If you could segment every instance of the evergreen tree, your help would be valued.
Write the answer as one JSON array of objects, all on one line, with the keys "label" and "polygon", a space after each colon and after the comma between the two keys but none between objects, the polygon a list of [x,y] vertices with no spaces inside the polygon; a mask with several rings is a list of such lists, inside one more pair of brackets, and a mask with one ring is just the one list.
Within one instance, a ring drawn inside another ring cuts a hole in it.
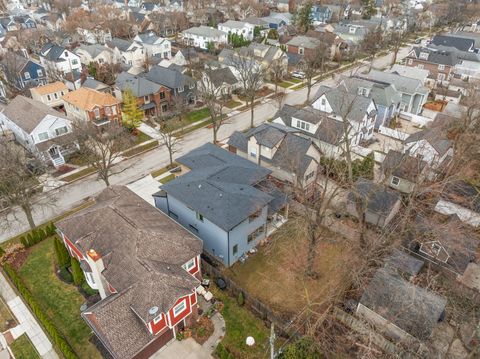
[{"label": "evergreen tree", "polygon": [[74,283],[75,285],[79,286],[83,283],[85,279],[84,274],[81,268],[79,263],[76,259],[72,257],[71,260],[71,264],[72,272]]},{"label": "evergreen tree", "polygon": [[313,22],[312,11],[312,1],[309,1],[301,7],[297,12],[294,17],[294,22],[297,27],[305,33],[309,30]]},{"label": "evergreen tree", "polygon": [[55,252],[57,260],[57,263],[59,267],[67,267],[70,262],[70,256],[64,244],[57,238],[55,238],[54,243]]},{"label": "evergreen tree", "polygon": [[144,116],[143,111],[139,107],[136,99],[133,95],[132,90],[128,90],[123,93],[123,106],[122,113],[123,123],[125,127],[131,131],[139,127],[142,121]]}]

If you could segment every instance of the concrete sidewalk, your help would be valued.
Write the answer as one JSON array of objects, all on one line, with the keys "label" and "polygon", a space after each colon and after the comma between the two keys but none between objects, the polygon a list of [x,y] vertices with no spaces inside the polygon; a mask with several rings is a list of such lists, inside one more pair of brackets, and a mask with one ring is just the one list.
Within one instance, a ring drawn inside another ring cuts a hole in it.
[{"label": "concrete sidewalk", "polygon": [[4,299],[10,309],[16,318],[19,324],[18,326],[14,328],[12,335],[17,337],[25,333],[26,333],[29,338],[42,358],[55,359],[59,359],[59,357],[54,350],[50,341],[36,320],[20,297],[16,295],[16,294],[2,273],[0,273],[0,294]]}]

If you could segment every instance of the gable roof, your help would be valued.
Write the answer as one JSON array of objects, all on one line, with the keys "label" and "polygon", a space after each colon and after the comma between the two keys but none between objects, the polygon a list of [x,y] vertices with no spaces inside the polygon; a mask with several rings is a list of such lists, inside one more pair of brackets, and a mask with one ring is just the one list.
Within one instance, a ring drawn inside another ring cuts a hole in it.
[{"label": "gable roof", "polygon": [[434,293],[410,283],[396,275],[387,269],[383,268],[377,270],[363,294],[361,298],[360,303],[394,324],[406,332],[420,339],[427,339],[430,335],[434,326],[439,320],[443,314],[447,303],[446,299]]},{"label": "gable roof", "polygon": [[156,65],[157,66],[152,66],[148,72],[140,75],[151,81],[156,83],[167,87],[171,89],[177,89],[182,86],[193,85],[195,84],[195,81],[190,77],[170,68],[167,68]]},{"label": "gable roof", "polygon": [[83,83],[82,82],[82,87],[84,87],[92,89],[99,91],[102,91],[109,88],[110,86],[97,80],[91,77],[87,77]]},{"label": "gable roof", "polygon": [[242,21],[229,20],[225,22],[217,25],[220,27],[221,26],[230,28],[235,29],[242,29],[244,28],[246,24],[250,24],[248,22]]},{"label": "gable roof", "polygon": [[[121,186],[113,186],[106,189],[97,196],[95,204],[57,222],[56,226],[84,253],[92,249],[101,256],[105,268],[101,275],[114,287],[118,294],[113,294],[87,310],[88,315],[83,316],[96,329],[109,347],[121,358],[130,358],[141,349],[154,337],[149,334],[146,325],[140,321],[148,322],[154,318],[149,312],[150,307],[157,306],[164,313],[172,307],[180,297],[191,294],[199,281],[180,266],[202,253],[202,242],[178,224],[125,187]],[[128,339],[129,334],[134,337]]]},{"label": "gable roof", "polygon": [[62,82],[61,81],[58,81],[44,85],[36,87],[30,89],[31,92],[34,92],[40,95],[44,95],[53,93],[61,91],[67,92],[68,90],[67,86]]},{"label": "gable roof", "polygon": [[402,153],[394,150],[390,150],[387,154],[382,164],[382,169],[384,173],[392,175],[400,178],[405,179],[411,182],[416,183],[418,177],[423,171],[427,163],[416,157],[413,157],[408,154]]},{"label": "gable roof", "polygon": [[85,87],[82,87],[74,91],[68,93],[63,96],[63,100],[83,110],[87,110],[88,111],[92,110],[96,107],[111,106],[116,105],[119,103],[117,99],[110,94]]},{"label": "gable roof", "polygon": [[86,52],[93,58],[97,57],[100,54],[105,51],[111,53],[112,51],[110,48],[99,44],[95,44],[87,45],[81,44],[75,51],[77,54],[78,50],[82,50]]},{"label": "gable roof", "polygon": [[423,140],[427,141],[437,152],[441,157],[453,146],[451,142],[447,137],[446,133],[440,128],[435,127],[433,128],[428,128],[412,134],[403,142],[406,144]]},{"label": "gable roof", "polygon": [[227,33],[223,31],[210,27],[202,25],[198,27],[192,27],[181,32],[184,34],[191,34],[199,36],[210,37],[218,37],[222,36],[227,35]]},{"label": "gable roof", "polygon": [[220,68],[212,70],[205,70],[205,73],[216,88],[220,86],[224,83],[231,85],[238,83],[237,79],[229,67],[224,67],[226,68]]},{"label": "gable roof", "polygon": [[368,74],[364,74],[358,75],[359,78],[363,78],[381,83],[393,84],[398,91],[410,94],[419,93],[426,94],[429,92],[427,88],[423,86],[423,84],[420,80],[413,78],[403,76],[397,74],[384,72],[372,69]]},{"label": "gable roof", "polygon": [[188,173],[175,179],[160,187],[165,192],[191,208],[219,227],[228,232],[251,215],[271,203],[275,198],[255,187],[257,184],[264,180],[271,171],[216,146],[208,143],[177,159],[177,162],[191,169]]},{"label": "gable roof", "polygon": [[448,35],[436,35],[432,38],[431,43],[438,46],[439,45],[453,47],[461,51],[468,51],[473,50],[476,42],[472,39]]},{"label": "gable roof", "polygon": [[461,180],[460,181],[448,182],[445,186],[442,192],[441,197],[444,199],[461,206],[469,209],[477,213],[480,213],[480,187],[477,187],[465,181]]},{"label": "gable roof", "polygon": [[363,78],[354,76],[355,77],[348,77],[343,80],[341,84],[347,91],[347,92],[357,94],[361,88],[369,89],[370,90],[367,97],[373,99],[377,105],[380,105],[386,107],[393,105],[397,106],[401,101],[401,95],[392,84],[382,83],[377,82],[368,80]]},{"label": "gable roof", "polygon": [[[141,33],[136,36],[140,39],[140,42],[148,44],[156,44],[158,45],[159,44],[160,44],[167,40],[165,39],[160,37],[155,34],[154,32],[150,31],[151,32]],[[157,43],[158,40],[159,42],[158,44]]]},{"label": "gable roof", "polygon": [[394,248],[391,254],[386,258],[385,263],[385,267],[399,271],[400,273],[407,274],[411,276],[414,276],[418,274],[424,265],[424,261],[410,255],[401,250]]},{"label": "gable roof", "polygon": [[359,178],[354,185],[354,190],[349,192],[348,197],[348,201],[355,202],[357,198],[360,198],[367,210],[383,216],[388,216],[396,204],[401,198],[400,194],[392,190],[370,180]]},{"label": "gable roof", "polygon": [[59,57],[67,50],[63,47],[53,43],[48,43],[44,45],[40,51],[40,55],[46,59],[46,60],[56,62],[65,61]]},{"label": "gable roof", "polygon": [[425,69],[421,69],[414,67],[397,64],[395,64],[392,68],[387,71],[390,73],[395,74],[403,77],[412,78],[418,80],[423,84],[429,75],[429,71]]},{"label": "gable roof", "polygon": [[[459,61],[453,51],[446,51],[423,47],[414,47],[412,51],[415,53],[415,56],[418,60],[425,61],[437,64],[440,64],[448,66],[455,66]],[[421,59],[420,56],[421,53],[425,53],[428,54],[427,59]]]},{"label": "gable roof", "polygon": [[[130,41],[114,37],[111,41],[107,41],[106,44],[108,47],[113,48],[119,48],[117,49],[123,52],[127,51],[133,43],[133,41]],[[143,45],[139,44],[138,43],[138,47],[140,47]]]},{"label": "gable roof", "polygon": [[159,92],[162,86],[143,77],[133,75],[127,72],[123,72],[118,75],[115,84],[115,86],[122,91],[131,90],[133,95],[136,97],[141,97],[153,94]]},{"label": "gable roof", "polygon": [[29,134],[36,128],[47,115],[49,115],[61,118],[66,118],[64,114],[55,110],[43,103],[20,95],[17,95],[4,109],[3,114],[10,120],[22,129]]},{"label": "gable roof", "polygon": [[290,41],[287,42],[287,45],[293,46],[302,47],[310,49],[314,49],[320,46],[322,42],[318,39],[313,37],[304,36],[300,35],[302,36],[297,36],[293,37]]}]

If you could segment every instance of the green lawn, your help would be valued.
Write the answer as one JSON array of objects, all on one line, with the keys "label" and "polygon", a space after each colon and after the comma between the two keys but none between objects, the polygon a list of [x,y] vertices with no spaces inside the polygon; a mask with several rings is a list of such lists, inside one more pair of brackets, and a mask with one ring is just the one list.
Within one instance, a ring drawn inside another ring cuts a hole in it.
[{"label": "green lawn", "polygon": [[231,100],[227,102],[226,107],[232,109],[241,105],[242,103],[238,101],[232,100]]},{"label": "green lawn", "polygon": [[170,170],[171,169],[176,167],[180,165],[179,164],[175,162],[173,162],[172,166],[169,165],[158,170],[151,172],[151,176],[154,178],[158,177],[163,174]]},{"label": "green lawn", "polygon": [[278,83],[278,87],[279,86],[283,88],[290,88],[288,87],[293,86],[293,83],[288,81],[285,81]]},{"label": "green lawn", "polygon": [[210,112],[208,108],[204,108],[194,111],[190,111],[190,112],[186,114],[185,119],[188,123],[192,123],[200,121],[210,117]]},{"label": "green lawn", "polygon": [[294,86],[296,87],[290,88],[293,90],[298,90],[303,88],[308,85],[306,84],[308,83],[301,83],[301,84]]},{"label": "green lawn", "polygon": [[165,184],[169,182],[174,179],[175,179],[175,174],[171,174],[158,180],[160,183]]},{"label": "green lawn", "polygon": [[158,141],[153,141],[139,146],[126,151],[122,153],[122,156],[127,157],[131,157],[135,155],[154,148],[158,146]]},{"label": "green lawn", "polygon": [[187,134],[196,130],[204,127],[210,124],[211,122],[211,120],[209,119],[198,123],[194,125],[184,129],[174,133],[176,137],[181,137]]},{"label": "green lawn", "polygon": [[9,309],[8,307],[3,300],[0,300],[0,332],[3,332],[12,327],[16,326],[16,321]]},{"label": "green lawn", "polygon": [[26,285],[42,309],[48,316],[59,330],[65,337],[80,358],[101,358],[100,354],[89,340],[91,333],[90,329],[80,316],[80,307],[85,301],[84,297],[80,294],[76,287],[65,283],[59,280],[54,273],[54,250],[53,241],[54,237],[51,237],[30,248],[30,252],[27,259],[18,272]]},{"label": "green lawn", "polygon": [[40,356],[31,342],[25,333],[18,338],[10,345],[10,349],[11,349],[16,359],[33,359],[40,358]]},{"label": "green lawn", "polygon": [[[223,302],[224,307],[221,313],[225,320],[226,326],[226,334],[221,343],[236,359],[254,359],[267,358],[269,344],[268,340],[269,336],[269,329],[265,327],[264,323],[244,307],[239,306],[235,300],[224,292],[215,287],[211,287],[214,297]],[[247,336],[252,336],[255,340],[255,345],[249,348],[245,343]]]},{"label": "green lawn", "polygon": [[134,136],[135,144],[136,145],[140,144],[141,143],[145,142],[152,139],[151,137],[144,133],[140,131],[139,130],[136,136]]},{"label": "green lawn", "polygon": [[288,80],[288,81],[294,83],[298,83],[296,84],[303,82],[303,81],[302,79],[294,78],[293,77]]}]

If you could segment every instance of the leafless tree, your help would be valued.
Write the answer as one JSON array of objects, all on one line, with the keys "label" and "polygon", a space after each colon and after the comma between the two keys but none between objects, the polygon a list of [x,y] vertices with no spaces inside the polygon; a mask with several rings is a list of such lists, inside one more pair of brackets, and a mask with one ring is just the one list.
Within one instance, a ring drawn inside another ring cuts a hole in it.
[{"label": "leafless tree", "polygon": [[305,63],[304,70],[307,87],[307,103],[310,99],[311,90],[317,81],[314,80],[315,77],[320,75],[324,70],[325,63],[329,56],[329,49],[325,43],[322,43],[312,51],[305,54]]},{"label": "leafless tree", "polygon": [[181,137],[176,137],[175,132],[183,126],[183,121],[181,117],[177,118],[173,118],[168,120],[161,116],[154,119],[159,123],[161,136],[163,141],[162,141],[169,153],[169,163],[171,167],[173,164],[173,156],[178,150],[178,146],[181,141]]},{"label": "leafless tree", "polygon": [[279,92],[278,91],[278,83],[284,79],[285,73],[285,68],[281,60],[273,60],[272,63],[270,71],[275,87],[275,93]]},{"label": "leafless tree", "polygon": [[400,49],[404,42],[405,38],[404,34],[396,31],[393,31],[390,36],[389,41],[392,47],[392,61],[390,67],[391,68],[394,66],[397,60],[398,54]]},{"label": "leafless tree", "polygon": [[108,186],[110,186],[110,177],[124,171],[129,167],[121,166],[115,169],[114,164],[121,156],[123,151],[127,149],[133,144],[133,140],[131,134],[120,124],[116,122],[111,123],[99,128],[91,122],[81,121],[75,121],[73,124],[75,137],[80,147],[79,154],[84,158],[86,162],[98,172],[98,177]]},{"label": "leafless tree", "polygon": [[34,206],[54,206],[55,196],[51,195],[46,198],[39,200],[37,196],[41,192],[42,188],[41,174],[45,172],[47,166],[45,162],[41,160],[32,160],[30,153],[22,147],[11,142],[5,141],[0,141],[0,204],[7,208],[1,212],[2,219],[2,223],[7,226],[11,224],[9,220],[12,216],[15,218],[15,209],[18,207],[23,211],[27,219],[29,225],[32,229],[36,227],[33,216],[33,212]]},{"label": "leafless tree", "polygon": [[246,99],[247,105],[250,106],[251,114],[250,128],[254,128],[254,110],[257,93],[261,88],[268,69],[263,66],[255,58],[253,51],[247,50],[245,48],[241,48],[231,55],[229,61],[230,59],[231,64],[234,69],[234,74],[239,78],[242,88],[243,93]]},{"label": "leafless tree", "polygon": [[379,25],[374,31],[368,31],[360,45],[363,52],[370,56],[369,72],[372,68],[374,59],[378,53],[381,49],[383,44],[383,34]]},{"label": "leafless tree", "polygon": [[225,97],[222,91],[223,87],[215,83],[210,76],[208,72],[204,72],[202,77],[197,86],[198,94],[209,110],[211,118],[213,133],[213,142],[217,144],[218,138],[218,131],[225,121],[226,117],[223,113],[224,108],[226,103]]}]

